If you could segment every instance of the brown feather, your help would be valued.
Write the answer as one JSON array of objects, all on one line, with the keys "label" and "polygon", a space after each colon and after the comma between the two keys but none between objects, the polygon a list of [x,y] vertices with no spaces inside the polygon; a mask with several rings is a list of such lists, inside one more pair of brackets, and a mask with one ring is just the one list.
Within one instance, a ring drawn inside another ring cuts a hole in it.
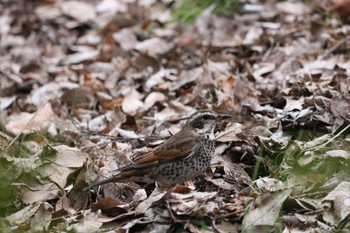
[{"label": "brown feather", "polygon": [[162,144],[155,148],[151,151],[140,156],[134,159],[133,163],[134,162],[136,166],[141,165],[145,165],[161,163],[168,162],[183,158],[188,156],[193,150],[197,144],[196,141],[196,136],[193,132],[185,130],[186,131],[182,130],[176,134],[172,137],[167,140]]}]

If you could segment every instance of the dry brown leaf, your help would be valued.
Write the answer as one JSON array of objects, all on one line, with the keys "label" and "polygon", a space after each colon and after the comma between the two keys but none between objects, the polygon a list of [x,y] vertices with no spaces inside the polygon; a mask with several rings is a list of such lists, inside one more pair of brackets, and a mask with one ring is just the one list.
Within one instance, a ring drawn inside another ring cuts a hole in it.
[{"label": "dry brown leaf", "polygon": [[344,17],[348,17],[350,13],[350,0],[333,0],[333,10],[337,12],[340,16]]},{"label": "dry brown leaf", "polygon": [[242,124],[235,122],[227,127],[225,131],[223,131],[216,135],[216,141],[221,142],[239,141],[243,140],[240,138],[236,136],[241,133],[243,130],[245,126]]},{"label": "dry brown leaf", "polygon": [[114,198],[110,197],[107,197],[102,199],[96,203],[92,204],[90,207],[92,211],[96,212],[97,210],[101,210],[103,214],[114,217],[128,212],[125,206],[118,200]]},{"label": "dry brown leaf", "polygon": [[63,95],[60,97],[63,104],[67,104],[67,106],[72,107],[88,107],[92,102],[92,97],[90,93],[91,91],[85,88],[73,88],[75,89],[70,89],[65,91]]},{"label": "dry brown leaf", "polygon": [[35,113],[29,114],[31,113],[22,112],[18,115],[13,115],[9,117],[8,122],[5,126],[7,130],[14,133],[15,134],[20,134],[21,132],[26,133],[28,133],[36,131],[41,131],[47,129],[51,123],[57,120],[57,119],[53,111],[50,103],[46,103],[44,106]]},{"label": "dry brown leaf", "polygon": [[[297,1],[243,3],[241,10],[222,18],[213,14],[214,5],[205,9],[193,25],[181,25],[173,21],[169,21],[173,7],[169,7],[168,1],[141,0],[62,1],[52,0],[35,6],[7,1],[0,17],[0,77],[0,102],[1,123],[18,133],[28,124],[27,132],[40,131],[44,133],[20,143],[32,151],[39,151],[39,145],[50,139],[45,134],[59,135],[58,144],[69,135],[68,142],[87,150],[101,177],[108,177],[120,166],[126,164],[133,148],[149,148],[154,147],[179,130],[185,121],[179,121],[199,109],[208,108],[231,113],[243,126],[231,123],[217,126],[218,145],[213,161],[222,163],[213,165],[215,173],[212,179],[199,180],[187,187],[178,187],[172,192],[156,191],[148,198],[149,188],[132,183],[103,185],[97,196],[119,196],[131,202],[127,214],[124,207],[110,205],[109,214],[119,215],[115,217],[98,216],[83,210],[96,197],[80,190],[95,176],[85,171],[86,155],[71,148],[57,148],[60,152],[56,156],[42,154],[39,160],[36,154],[29,159],[10,154],[18,143],[10,137],[0,141],[3,160],[19,168],[10,173],[16,178],[21,177],[21,183],[13,183],[23,193],[24,203],[48,200],[58,210],[52,217],[65,220],[51,225],[51,209],[44,206],[35,211],[28,207],[29,217],[22,212],[26,221],[20,223],[19,230],[36,231],[56,231],[97,232],[101,225],[98,221],[109,222],[116,232],[135,231],[147,232],[185,229],[193,232],[242,230],[241,218],[250,199],[235,193],[236,185],[247,185],[249,177],[241,167],[252,173],[262,144],[265,159],[257,174],[267,176],[256,181],[257,186],[265,192],[282,189],[280,182],[269,169],[277,169],[283,174],[291,170],[284,162],[287,155],[278,152],[286,150],[295,142],[298,149],[313,150],[313,146],[336,145],[333,134],[349,121],[348,111],[350,66],[348,61],[349,47],[346,19],[349,14],[348,0],[323,1],[308,3]],[[347,203],[344,197],[329,211],[319,212],[309,220],[306,216],[285,208],[279,224],[286,230],[297,230],[284,221],[286,215],[294,217],[316,232],[315,219],[327,229],[350,216],[339,203]],[[271,220],[280,205],[277,201],[286,197],[276,195],[275,199],[264,198],[261,203],[253,203],[254,209],[245,216],[253,215],[249,224],[266,223],[275,228]],[[293,142],[294,130],[300,127],[324,132],[320,138]],[[344,161],[349,157],[346,148],[333,148],[322,153],[327,160]],[[308,152],[295,161],[300,167],[312,166],[316,155]],[[340,175],[335,173],[320,189],[336,184],[346,176],[346,170]],[[32,114],[46,102],[51,102],[54,111],[44,108],[48,115]],[[61,99],[70,107],[85,106],[67,109],[49,99],[60,96],[67,90]],[[89,87],[93,92],[78,92],[79,102],[69,90]],[[332,9],[344,19],[323,16]],[[27,173],[34,174],[33,184],[20,176]],[[199,216],[206,225],[213,225],[206,230],[196,222]],[[96,131],[94,135],[82,133],[75,127]],[[217,191],[215,195],[203,195],[195,190]],[[290,173],[285,183],[293,183],[296,178]],[[76,183],[66,188],[68,175]],[[241,164],[233,164],[223,158],[240,160]],[[118,139],[103,136],[96,133],[107,134]],[[310,198],[310,202],[301,207],[309,206],[315,199]],[[150,136],[144,141],[140,134]],[[295,187],[293,191],[297,196],[299,189]],[[82,170],[76,178],[76,169]],[[296,203],[302,199],[294,196]],[[321,206],[311,205],[315,210]],[[288,130],[293,129],[293,138]],[[234,226],[225,220],[234,221]]]},{"label": "dry brown leaf", "polygon": [[172,192],[176,193],[185,194],[189,193],[193,190],[192,189],[186,186],[176,186],[176,187],[172,189]]}]

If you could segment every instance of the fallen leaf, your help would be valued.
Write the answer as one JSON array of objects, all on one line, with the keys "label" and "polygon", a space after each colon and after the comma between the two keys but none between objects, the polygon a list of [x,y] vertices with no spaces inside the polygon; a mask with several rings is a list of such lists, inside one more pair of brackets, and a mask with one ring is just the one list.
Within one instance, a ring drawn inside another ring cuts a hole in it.
[{"label": "fallen leaf", "polygon": [[338,223],[344,220],[347,220],[350,215],[350,182],[344,181],[343,181],[322,200],[323,204],[328,203],[326,202],[331,202],[334,209],[333,210],[331,214],[335,216],[335,225],[338,225]]},{"label": "fallen leaf", "polygon": [[127,2],[122,2],[114,0],[101,0],[103,1],[99,1],[96,7],[96,11],[100,13],[102,12],[107,13],[114,14],[118,12],[122,13],[126,13],[128,8],[127,6]]},{"label": "fallen leaf", "polygon": [[7,108],[16,100],[16,96],[11,96],[13,97],[4,97],[0,98],[0,111],[4,111]]},{"label": "fallen leaf", "polygon": [[51,122],[56,120],[57,119],[52,109],[52,107],[50,103],[46,103],[44,106],[35,113],[30,114],[32,113],[22,112],[17,115],[11,115],[8,120],[8,123],[5,125],[6,129],[15,134],[26,133],[28,133],[36,131],[41,131],[47,128]]},{"label": "fallen leaf", "polygon": [[76,223],[72,224],[70,228],[74,230],[75,232],[80,233],[89,233],[98,232],[98,230],[102,227],[103,223],[99,221],[98,220],[98,215],[92,212],[85,214],[83,218],[80,218],[78,223]]},{"label": "fallen leaf", "polygon": [[291,2],[285,1],[283,2],[278,2],[276,5],[276,6],[279,11],[284,12],[290,14],[299,15],[306,14],[310,13],[311,10],[308,5],[305,4],[301,2]]},{"label": "fallen leaf", "polygon": [[193,190],[192,189],[186,186],[176,186],[176,187],[172,189],[172,192],[176,193],[185,194],[189,193]]},{"label": "fallen leaf", "polygon": [[191,191],[193,192],[183,194],[179,193],[170,193],[170,195],[168,201],[169,202],[172,209],[177,215],[189,215],[193,214],[203,207],[205,203],[209,201],[217,195],[217,192],[203,192]]},{"label": "fallen leaf", "polygon": [[33,203],[29,205],[15,213],[11,215],[6,218],[11,224],[18,225],[22,224],[26,222],[37,212],[41,205],[41,203],[39,202],[37,203]]},{"label": "fallen leaf", "polygon": [[267,177],[263,177],[254,181],[254,182],[259,189],[263,192],[274,192],[278,191],[283,190],[287,187],[286,186],[282,181],[272,178]]},{"label": "fallen leaf", "polygon": [[35,186],[31,186],[30,189],[23,186],[21,192],[23,193],[21,199],[24,203],[28,204],[32,204],[32,203],[45,201],[54,199],[58,198],[60,193],[61,193],[61,189],[56,185],[52,183],[49,183],[42,185],[34,187]]},{"label": "fallen leaf", "polygon": [[135,47],[135,49],[139,51],[155,58],[156,58],[160,55],[164,54],[168,52],[172,49],[173,45],[170,43],[168,43],[162,39],[158,38],[150,38],[152,39],[145,40],[136,44]]},{"label": "fallen leaf", "polygon": [[92,204],[90,207],[92,211],[96,212],[97,210],[101,210],[103,214],[114,217],[128,212],[127,210],[120,201],[114,198],[110,197],[107,197],[102,199],[96,203]]},{"label": "fallen leaf", "polygon": [[57,153],[53,156],[45,157],[45,159],[57,164],[63,167],[72,168],[81,168],[86,161],[88,157],[88,155],[76,148],[69,147],[65,145],[60,145],[52,147]]},{"label": "fallen leaf", "polygon": [[155,103],[159,102],[161,103],[167,100],[167,97],[163,94],[159,92],[152,92],[145,98],[144,105],[142,108],[143,111],[146,111],[150,109]]},{"label": "fallen leaf", "polygon": [[117,131],[120,135],[121,136],[124,138],[131,139],[137,139],[141,137],[139,136],[133,131],[124,130],[120,128],[116,127],[113,130]]},{"label": "fallen leaf", "polygon": [[350,153],[348,151],[342,150],[329,150],[331,151],[327,151],[326,154],[327,156],[337,158],[341,158],[346,159],[346,160],[350,158]]},{"label": "fallen leaf", "polygon": [[287,101],[285,108],[284,106],[284,112],[286,113],[293,110],[302,110],[303,108],[304,103],[304,99],[302,96],[302,98],[295,100],[296,99],[286,98],[286,102]]},{"label": "fallen leaf", "polygon": [[95,50],[87,50],[89,51],[84,51],[68,55],[61,59],[60,63],[63,65],[75,64],[80,63],[85,61],[94,59],[95,58],[99,55],[99,51]]},{"label": "fallen leaf", "polygon": [[278,218],[282,205],[291,193],[293,189],[286,189],[281,191],[270,194],[266,196],[261,196],[254,201],[244,218],[242,224],[242,232],[259,232],[263,231],[264,232],[267,230],[271,230],[275,224]]},{"label": "fallen leaf", "polygon": [[89,90],[85,88],[75,88],[67,90],[66,90],[62,96],[60,97],[62,103],[67,104],[67,106],[72,107],[89,107],[89,106],[92,102],[92,97]]},{"label": "fallen leaf", "polygon": [[45,202],[43,202],[40,206],[36,213],[34,215],[31,220],[31,230],[34,231],[46,231],[48,230],[51,223],[52,218],[52,214],[51,213],[53,210],[52,206]]},{"label": "fallen leaf", "polygon": [[223,131],[216,135],[216,141],[221,142],[240,141],[242,141],[242,139],[236,136],[242,132],[244,128],[244,125],[236,122],[226,128],[225,131]]},{"label": "fallen leaf", "polygon": [[148,198],[140,203],[136,208],[135,210],[136,214],[146,213],[144,212],[149,208],[156,202],[163,198],[166,193],[167,192],[161,192],[156,188]]},{"label": "fallen leaf", "polygon": [[143,107],[144,104],[143,103],[140,99],[141,99],[141,96],[139,92],[138,92],[133,88],[131,88],[124,98],[124,99],[122,103],[122,110],[127,114],[133,116],[137,114],[139,110]]},{"label": "fallen leaf", "polygon": [[96,16],[95,9],[91,4],[85,2],[77,1],[64,1],[66,2],[62,2],[62,6],[61,7],[63,14],[67,15],[73,18],[79,22],[84,23],[91,20],[94,20]]},{"label": "fallen leaf", "polygon": [[123,50],[126,51],[130,50],[134,48],[138,42],[134,32],[131,28],[125,28],[113,34],[113,37],[115,41],[117,41]]},{"label": "fallen leaf", "polygon": [[173,69],[165,69],[161,68],[160,70],[150,76],[147,80],[145,84],[145,89],[146,91],[150,91],[153,87],[164,83],[166,78],[172,78],[170,77],[177,74],[177,70]]}]

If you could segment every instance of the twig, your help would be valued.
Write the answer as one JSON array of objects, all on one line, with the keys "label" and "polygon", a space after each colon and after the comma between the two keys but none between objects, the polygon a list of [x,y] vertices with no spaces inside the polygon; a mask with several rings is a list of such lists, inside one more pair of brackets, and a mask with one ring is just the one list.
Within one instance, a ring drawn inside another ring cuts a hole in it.
[{"label": "twig", "polygon": [[22,133],[32,122],[39,112],[43,109],[45,105],[49,103],[50,100],[48,100],[48,101],[39,107],[37,111],[33,114],[32,118],[27,122],[25,126],[21,131],[21,132],[14,137],[12,141],[8,144],[6,148],[8,149],[19,137]]},{"label": "twig", "polygon": [[334,52],[336,50],[343,44],[347,41],[348,41],[348,38],[347,37],[339,41],[332,47],[323,55],[319,58],[321,59],[324,59]]},{"label": "twig", "polygon": [[348,129],[349,129],[350,125],[349,123],[348,125],[337,134],[330,139],[326,142],[320,145],[307,149],[309,150],[313,149],[314,150],[319,149],[326,146],[327,145],[331,142],[336,138],[338,137],[344,132]]}]

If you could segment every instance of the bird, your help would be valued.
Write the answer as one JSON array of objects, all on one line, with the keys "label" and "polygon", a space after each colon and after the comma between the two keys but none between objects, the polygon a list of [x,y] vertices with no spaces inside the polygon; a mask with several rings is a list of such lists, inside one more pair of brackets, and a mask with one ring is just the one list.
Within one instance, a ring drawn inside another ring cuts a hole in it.
[{"label": "bird", "polygon": [[204,173],[208,167],[215,150],[215,137],[214,132],[217,122],[232,117],[226,114],[219,114],[210,110],[199,110],[190,116],[181,130],[167,139],[166,141],[149,151],[145,153],[136,156],[131,164],[125,166],[117,169],[117,174],[109,178],[91,183],[88,188],[91,188],[112,182],[124,183],[125,182],[135,182],[148,183],[158,182],[167,186],[171,186],[176,184],[180,184],[186,181],[194,179]]}]

